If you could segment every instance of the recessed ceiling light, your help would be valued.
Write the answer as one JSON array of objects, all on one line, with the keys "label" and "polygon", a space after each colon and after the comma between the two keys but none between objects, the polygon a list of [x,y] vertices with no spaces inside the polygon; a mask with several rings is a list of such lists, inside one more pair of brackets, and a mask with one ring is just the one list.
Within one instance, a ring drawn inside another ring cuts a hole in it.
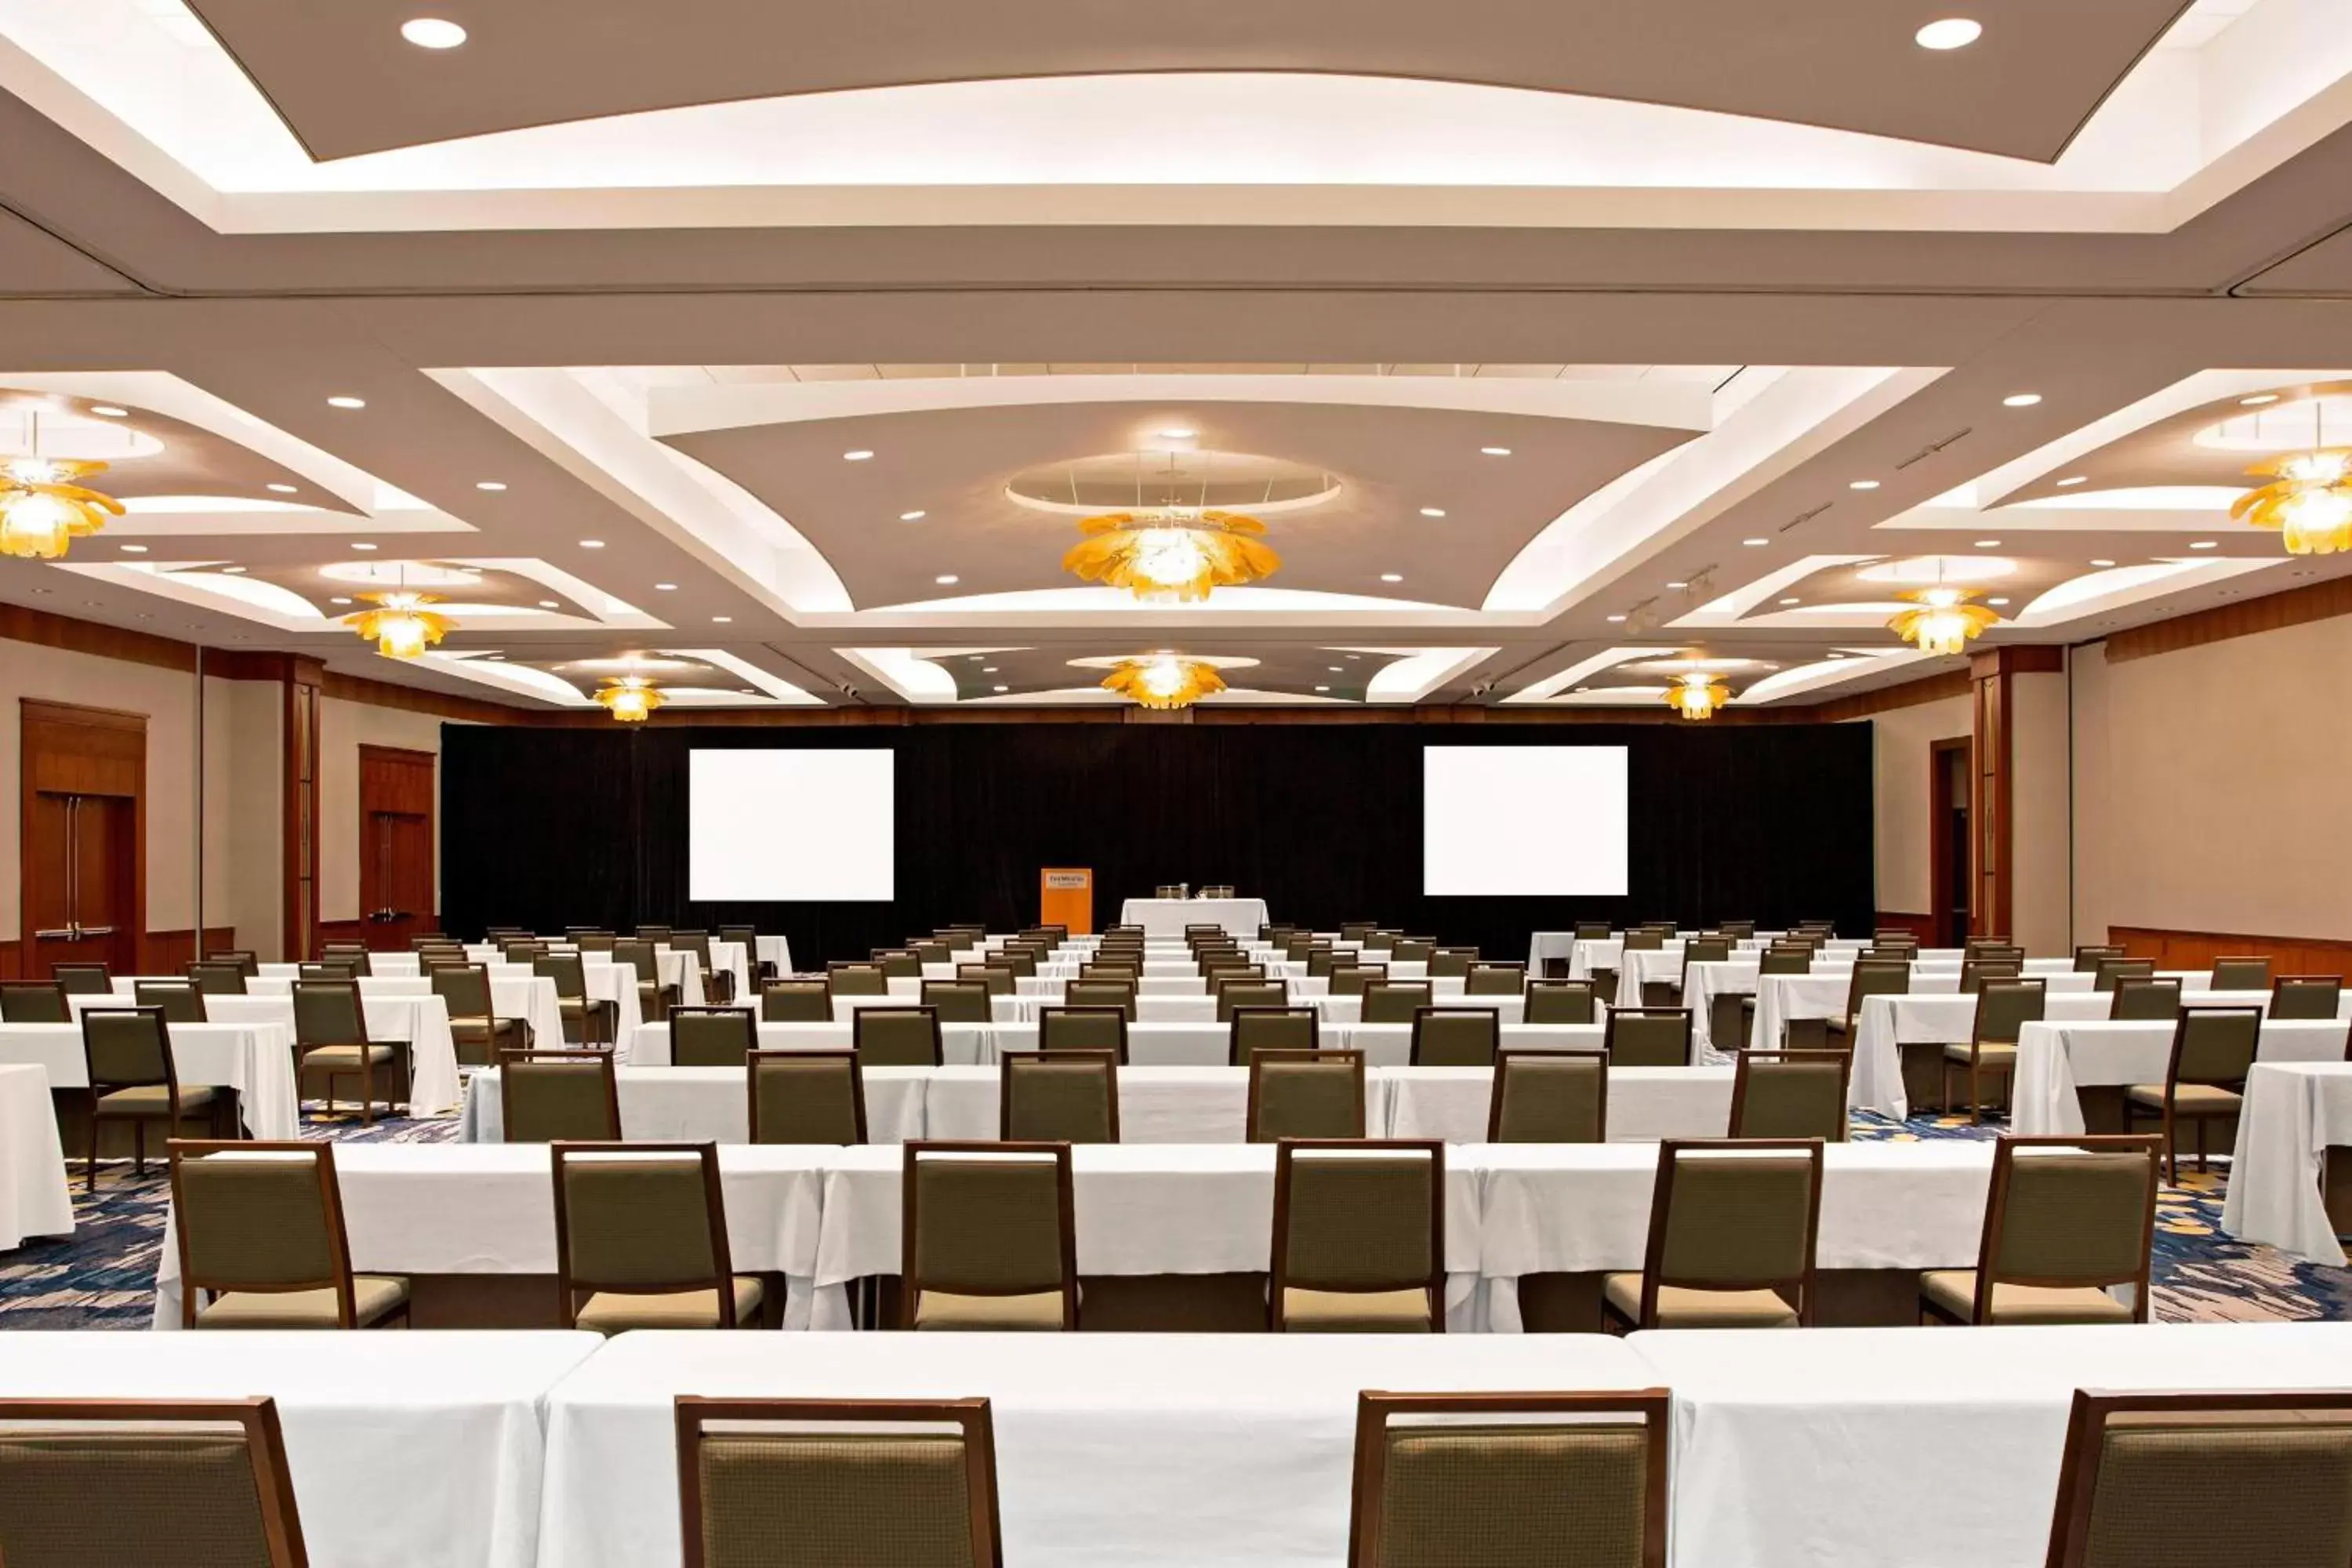
[{"label": "recessed ceiling light", "polygon": [[225,574],[246,574],[248,569],[241,565],[229,565],[221,569]]},{"label": "recessed ceiling light", "polygon": [[1991,597],[1986,602],[1994,606],[2006,606],[2011,601],[2006,597]]},{"label": "recessed ceiling light", "polygon": [[93,405],[89,411],[95,416],[111,418],[129,417],[129,411],[122,407],[108,405]]},{"label": "recessed ceiling light", "polygon": [[337,605],[349,605],[354,602],[352,598],[345,596],[336,596],[330,599],[331,604]]},{"label": "recessed ceiling light", "polygon": [[675,583],[657,583],[654,585],[657,591],[675,591],[677,586]]},{"label": "recessed ceiling light", "polygon": [[1326,667],[1329,673],[1344,673],[1343,667],[1339,666]]},{"label": "recessed ceiling light", "polygon": [[488,492],[499,492],[506,490],[508,487],[504,482],[490,480],[478,481],[475,488],[478,490]]},{"label": "recessed ceiling light", "polygon": [[756,695],[755,689],[745,688],[747,689],[740,689],[740,694],[746,695]]},{"label": "recessed ceiling light", "polygon": [[2081,485],[2086,481],[2086,476],[2079,475],[2075,475],[2057,479],[2056,484],[2058,488],[2069,488]]},{"label": "recessed ceiling light", "polygon": [[1624,622],[1628,617],[1622,614],[1615,614],[1606,617],[1607,621],[1613,624]]},{"label": "recessed ceiling light", "polygon": [[715,616],[711,618],[714,624],[731,624],[732,617],[726,616]]},{"label": "recessed ceiling light", "polygon": [[281,482],[271,482],[266,487],[271,491],[283,494],[291,494],[297,492],[298,487],[294,485]]},{"label": "recessed ceiling light", "polygon": [[1937,20],[1920,27],[1915,35],[1915,41],[1922,47],[1937,51],[1947,51],[1967,47],[1979,39],[1983,30],[1981,24],[1973,19],[1956,17]]},{"label": "recessed ceiling light", "polygon": [[558,601],[551,600],[538,602],[540,607],[551,609],[558,607]]},{"label": "recessed ceiling light", "polygon": [[1686,581],[1670,581],[1665,585],[1668,590],[1681,590],[1685,589],[1689,586]]},{"label": "recessed ceiling light", "polygon": [[1859,491],[1869,491],[1880,488],[1880,481],[1873,479],[1858,479],[1850,482],[1849,489]]},{"label": "recessed ceiling light", "polygon": [[1490,446],[1480,448],[1482,455],[1493,457],[1507,457],[1512,455],[1512,449],[1507,447]]},{"label": "recessed ceiling light", "polygon": [[844,460],[854,462],[869,460],[876,455],[871,449],[853,449],[843,453]]},{"label": "recessed ceiling light", "polygon": [[1314,688],[1315,691],[1318,693],[1328,693],[1330,689],[1328,685],[1318,685]]},{"label": "recessed ceiling light", "polygon": [[1381,574],[1381,579],[1383,583],[1393,584],[1401,583],[1403,579],[1402,574],[1394,573],[1385,573]]},{"label": "recessed ceiling light", "polygon": [[364,408],[366,405],[364,400],[355,396],[339,395],[330,396],[326,400],[330,406],[341,409],[352,410]]},{"label": "recessed ceiling light", "polygon": [[356,552],[370,552],[376,551],[378,546],[373,542],[360,542],[352,544],[352,548]]},{"label": "recessed ceiling light", "polygon": [[2001,542],[1998,538],[1974,541],[1975,548],[1988,549],[2000,547]]},{"label": "recessed ceiling light", "polygon": [[1199,432],[1192,428],[1182,427],[1171,427],[1159,430],[1154,434],[1162,438],[1181,440],[1194,438]]},{"label": "recessed ceiling light", "polygon": [[1769,543],[1769,539],[1758,537],[1759,538],[1747,538],[1742,541],[1743,545],[1747,547],[1764,547]]},{"label": "recessed ceiling light", "polygon": [[992,690],[998,693],[1004,693],[1009,691],[1009,686],[1001,684],[993,686]]},{"label": "recessed ceiling light", "polygon": [[1779,604],[1782,605],[1794,605],[1801,603],[1801,598],[1793,597],[1784,597],[1779,600]]},{"label": "recessed ceiling light", "polygon": [[988,666],[983,666],[982,673],[997,673],[999,670],[999,667]]},{"label": "recessed ceiling light", "polygon": [[2003,406],[2014,408],[2032,406],[2042,401],[2042,394],[2034,393],[2019,393],[2005,396],[2002,400]]},{"label": "recessed ceiling light", "polygon": [[2211,541],[2200,541],[2190,542],[2189,548],[2196,550],[2210,550],[2217,547],[2217,542]]},{"label": "recessed ceiling light", "polygon": [[1420,509],[1420,514],[1424,517],[1433,518],[1443,518],[1447,515],[1444,509],[1433,507],[1424,507]]},{"label": "recessed ceiling light", "polygon": [[124,553],[146,553],[149,547],[142,544],[126,543],[120,547]]},{"label": "recessed ceiling light", "polygon": [[954,574],[939,575],[935,579],[935,583],[939,585],[956,585],[960,581],[960,577]]},{"label": "recessed ceiling light", "polygon": [[601,549],[604,547],[604,541],[594,539],[584,539],[578,542],[581,548],[587,549]]},{"label": "recessed ceiling light", "polygon": [[492,653],[486,656],[487,659],[493,661],[504,661],[508,657],[501,653]]},{"label": "recessed ceiling light", "polygon": [[1844,653],[1833,651],[1825,655],[1826,658],[1832,661],[1843,660],[1847,657]]},{"label": "recessed ceiling light", "polygon": [[2113,559],[2093,559],[2090,563],[2095,567],[2106,568],[2114,567],[2116,563]]},{"label": "recessed ceiling light", "polygon": [[425,49],[445,50],[462,46],[467,39],[467,29],[454,22],[436,17],[418,17],[404,22],[400,28],[401,36],[413,45]]},{"label": "recessed ceiling light", "polygon": [[2256,406],[2265,405],[2278,401],[2278,394],[2263,394],[2245,397],[2239,400],[2241,406]]},{"label": "recessed ceiling light", "polygon": [[927,516],[927,510],[919,509],[903,512],[899,516],[899,521],[920,521]]}]

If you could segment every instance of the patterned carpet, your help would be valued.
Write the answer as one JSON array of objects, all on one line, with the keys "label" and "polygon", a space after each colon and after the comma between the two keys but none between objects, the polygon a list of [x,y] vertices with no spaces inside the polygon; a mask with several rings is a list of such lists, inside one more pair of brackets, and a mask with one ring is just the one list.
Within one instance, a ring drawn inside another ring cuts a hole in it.
[{"label": "patterned carpet", "polygon": [[[75,1181],[78,1231],[69,1240],[33,1242],[0,1256],[0,1329],[143,1329],[149,1325],[166,1197],[162,1176],[132,1177],[127,1163],[102,1168],[98,1194],[85,1196]],[[2225,1178],[2218,1169],[2204,1176],[2184,1170],[2182,1186],[2165,1189],[2159,1204],[2154,1268],[2156,1317],[2164,1321],[2234,1321],[2276,1320],[2352,1320],[2352,1271],[2298,1263],[2268,1247],[2237,1243],[2218,1234]],[[372,1128],[315,1117],[306,1119],[305,1136],[340,1141],[436,1142],[455,1140],[457,1119],[387,1120]],[[1856,1117],[1856,1139],[1990,1138],[1995,1129],[1969,1127],[1963,1120],[1921,1116],[1901,1124],[1864,1113]]]}]

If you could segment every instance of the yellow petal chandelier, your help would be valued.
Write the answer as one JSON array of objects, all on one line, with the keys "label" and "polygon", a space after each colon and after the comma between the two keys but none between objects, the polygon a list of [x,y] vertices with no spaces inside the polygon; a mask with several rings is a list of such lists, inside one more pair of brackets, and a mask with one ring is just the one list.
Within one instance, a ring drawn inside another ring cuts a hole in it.
[{"label": "yellow petal chandelier", "polygon": [[600,689],[593,695],[593,700],[606,709],[616,721],[626,723],[645,721],[665,700],[663,694],[643,677],[627,676]]},{"label": "yellow petal chandelier", "polygon": [[1078,526],[1087,538],[1066,553],[1063,567],[1084,580],[1129,590],[1139,599],[1185,602],[1206,600],[1213,587],[1240,585],[1269,576],[1281,567],[1280,556],[1260,541],[1265,526],[1255,518],[1215,510],[1166,510],[1104,514],[1085,519]]},{"label": "yellow petal chandelier", "polygon": [[1100,684],[1150,709],[1174,710],[1188,707],[1202,697],[1224,689],[1226,684],[1215,668],[1207,662],[1160,655],[1146,659],[1132,659],[1120,663]]},{"label": "yellow petal chandelier", "polygon": [[405,659],[420,657],[429,646],[439,643],[455,624],[445,616],[432,611],[429,606],[441,602],[439,596],[425,593],[401,590],[360,595],[356,597],[378,607],[342,616],[342,623],[363,639],[375,641],[381,657]]},{"label": "yellow petal chandelier", "polygon": [[122,503],[77,482],[106,470],[105,461],[54,458],[27,454],[0,458],[0,555],[52,561],[65,555],[72,540],[98,532],[109,517],[124,514]]},{"label": "yellow petal chandelier", "polygon": [[1728,700],[1729,692],[1715,674],[1706,671],[1693,671],[1682,675],[1664,695],[1664,701],[1686,721],[1706,721]]},{"label": "yellow petal chandelier", "polygon": [[1914,643],[1922,654],[1933,657],[1963,654],[1968,642],[2001,619],[1994,610],[1972,602],[1973,595],[1967,588],[1941,585],[1904,593],[1897,596],[1921,606],[1892,616],[1887,626],[1903,639]]},{"label": "yellow petal chandelier", "polygon": [[2318,447],[2249,468],[2250,476],[2273,478],[2273,481],[2239,498],[2231,510],[2232,517],[2256,527],[2278,530],[2290,554],[2325,554],[2352,549],[2352,448]]}]

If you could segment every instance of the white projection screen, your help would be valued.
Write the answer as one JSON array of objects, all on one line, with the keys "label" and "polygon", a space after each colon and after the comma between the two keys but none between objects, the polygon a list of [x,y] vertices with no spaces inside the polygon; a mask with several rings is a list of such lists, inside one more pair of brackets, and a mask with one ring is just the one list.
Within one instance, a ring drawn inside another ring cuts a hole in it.
[{"label": "white projection screen", "polygon": [[1426,896],[1538,896],[1623,897],[1628,893],[1629,814],[1628,751],[1622,746],[1508,746],[1446,747],[1424,747],[1423,837]]},{"label": "white projection screen", "polygon": [[688,898],[694,901],[888,901],[895,896],[894,754],[888,750],[692,750],[688,756]]}]

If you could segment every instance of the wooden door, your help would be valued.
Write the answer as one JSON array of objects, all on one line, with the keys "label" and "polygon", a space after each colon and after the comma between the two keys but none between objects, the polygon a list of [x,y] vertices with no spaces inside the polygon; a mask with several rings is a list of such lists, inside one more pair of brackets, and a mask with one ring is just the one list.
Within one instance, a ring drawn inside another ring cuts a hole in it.
[{"label": "wooden door", "polygon": [[121,974],[139,972],[145,920],[142,858],[145,716],[26,699],[21,700],[20,900],[24,973],[46,977],[58,962],[101,962]]},{"label": "wooden door", "polygon": [[404,950],[411,936],[436,930],[433,826],[434,760],[433,753],[362,745],[360,779],[361,915],[371,947]]}]

